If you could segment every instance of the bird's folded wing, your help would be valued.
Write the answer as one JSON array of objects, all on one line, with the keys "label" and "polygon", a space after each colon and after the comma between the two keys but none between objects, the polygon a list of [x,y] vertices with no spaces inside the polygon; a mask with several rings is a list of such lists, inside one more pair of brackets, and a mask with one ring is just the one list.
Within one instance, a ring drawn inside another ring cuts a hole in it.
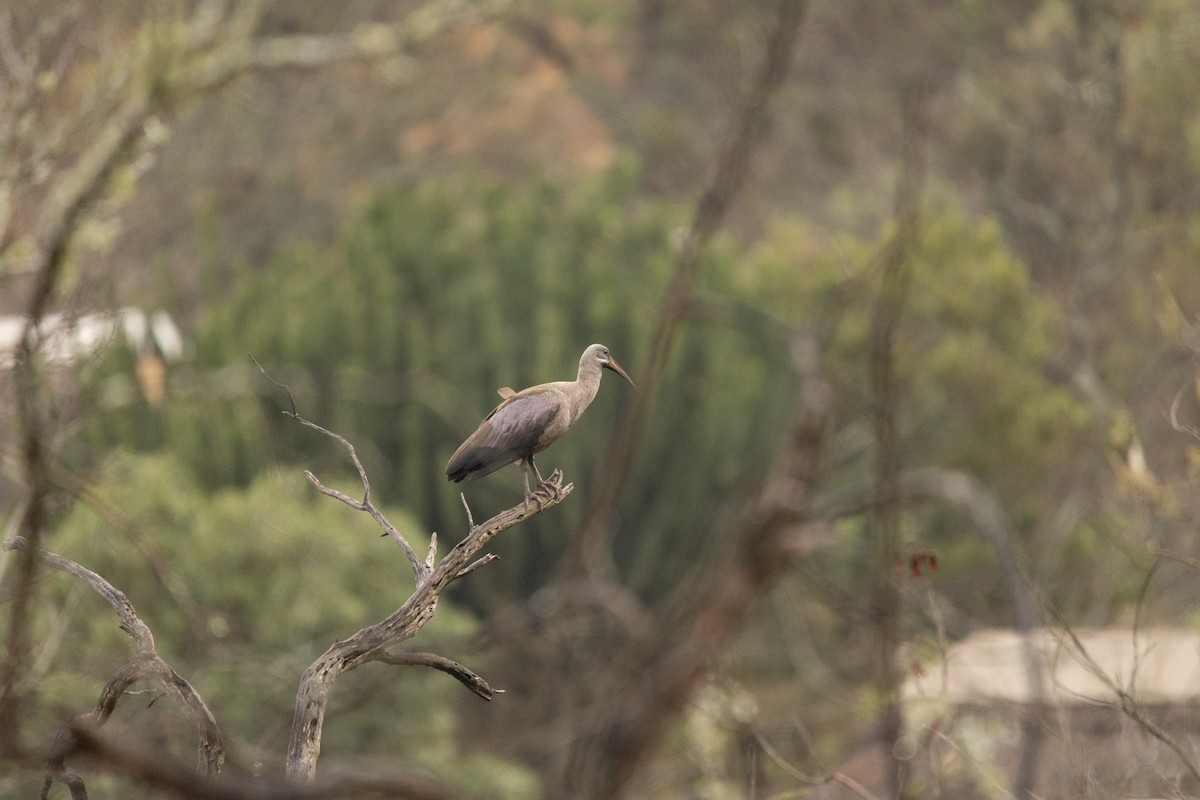
[{"label": "bird's folded wing", "polygon": [[503,403],[488,417],[489,429],[477,444],[484,447],[499,446],[512,451],[523,451],[533,448],[559,410],[562,401],[555,394],[547,392],[523,397],[514,397]]}]

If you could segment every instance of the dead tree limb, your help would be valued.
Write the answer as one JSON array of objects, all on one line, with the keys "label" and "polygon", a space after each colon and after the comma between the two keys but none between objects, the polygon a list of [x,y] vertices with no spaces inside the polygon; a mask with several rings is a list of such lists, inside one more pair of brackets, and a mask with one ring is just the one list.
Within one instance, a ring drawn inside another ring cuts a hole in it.
[{"label": "dead tree limb", "polygon": [[362,796],[396,798],[403,800],[455,800],[456,796],[433,780],[418,776],[381,772],[365,768],[332,771],[324,779],[303,785],[272,779],[219,775],[201,778],[168,755],[131,747],[103,736],[92,727],[78,726],[72,728],[68,748],[60,753],[64,757],[86,757],[109,772],[127,777],[183,800],[334,800]]},{"label": "dead tree limb", "polygon": [[[75,718],[59,736],[59,741],[48,761],[47,781],[59,780],[72,787],[73,794],[83,786],[82,780],[65,766],[65,758],[72,748],[62,740],[73,739],[76,731],[85,728],[98,728],[106,723],[124,692],[136,682],[148,682],[173,699],[195,725],[199,740],[199,760],[196,771],[203,775],[219,774],[225,755],[223,739],[216,721],[204,700],[186,680],[158,655],[151,630],[140,618],[125,594],[100,575],[67,558],[44,550],[38,550],[33,553],[41,564],[72,576],[89,586],[112,606],[120,622],[120,627],[131,639],[135,657],[120,669],[106,684],[94,709]],[[18,537],[4,543],[5,550],[32,551],[27,541]]]},{"label": "dead tree limb", "polygon": [[914,85],[906,95],[903,110],[903,149],[901,172],[895,189],[894,212],[895,231],[882,250],[880,287],[874,305],[869,336],[869,364],[871,417],[874,439],[874,474],[876,502],[871,519],[873,552],[871,602],[871,622],[874,628],[874,668],[879,717],[878,724],[880,752],[885,766],[888,797],[901,797],[905,783],[906,764],[897,755],[896,745],[905,727],[899,693],[902,680],[897,657],[904,611],[904,598],[894,574],[902,538],[902,494],[900,484],[902,465],[902,445],[899,428],[901,389],[897,366],[897,331],[905,308],[912,277],[911,256],[918,243],[925,169],[923,109],[926,97],[923,88]]},{"label": "dead tree limb", "polygon": [[[287,777],[309,783],[315,778],[329,693],[340,674],[370,662],[401,663],[406,656],[388,653],[388,649],[412,637],[434,614],[443,589],[493,559],[490,554],[477,559],[476,554],[498,534],[558,504],[573,491],[573,484],[562,485],[562,472],[556,469],[542,486],[546,494],[536,505],[524,502],[476,525],[464,498],[469,524],[468,534],[436,565],[436,533],[432,538],[425,560],[420,560],[406,540],[370,502],[369,480],[353,446],[343,437],[299,416],[289,387],[274,380],[263,370],[267,378],[287,393],[291,408],[283,413],[295,421],[340,442],[349,452],[364,487],[364,499],[360,502],[339,491],[324,486],[309,470],[304,472],[309,481],[323,493],[355,509],[368,512],[392,538],[401,544],[416,576],[416,589],[403,605],[385,619],[335,643],[305,670],[300,682],[287,755]],[[424,663],[454,675],[477,694],[489,700],[495,691],[469,670],[442,657],[427,655]],[[411,659],[402,663],[420,663]]]},{"label": "dead tree limb", "polygon": [[286,393],[290,408],[282,413],[295,422],[336,440],[347,450],[362,484],[363,492],[362,500],[355,500],[341,491],[326,486],[312,473],[306,470],[304,474],[311,484],[319,491],[353,508],[370,514],[388,536],[401,546],[413,570],[416,582],[420,583],[430,572],[436,544],[436,533],[431,540],[429,552],[425,560],[419,559],[408,541],[371,502],[371,488],[369,478],[353,444],[340,435],[302,417],[298,414],[294,397],[289,386],[274,379],[251,354],[251,359],[266,379]]},{"label": "dead tree limb", "polygon": [[385,653],[375,660],[381,663],[399,666],[413,665],[418,666],[427,666],[449,674],[482,699],[489,701],[496,695],[506,690],[492,688],[484,679],[459,662],[436,654],[423,652],[406,652],[402,653]]},{"label": "dead tree limb", "polygon": [[433,615],[442,592],[449,584],[471,571],[477,553],[498,534],[539,514],[564,500],[573,491],[573,484],[562,484],[562,471],[556,470],[546,481],[556,489],[541,505],[521,503],[472,528],[465,539],[458,543],[418,585],[415,591],[396,611],[380,622],[362,629],[346,639],[334,644],[304,671],[298,693],[287,758],[287,774],[292,779],[306,781],[313,780],[320,751],[323,724],[330,691],[340,675],[365,663],[382,659],[387,649],[412,637]]}]

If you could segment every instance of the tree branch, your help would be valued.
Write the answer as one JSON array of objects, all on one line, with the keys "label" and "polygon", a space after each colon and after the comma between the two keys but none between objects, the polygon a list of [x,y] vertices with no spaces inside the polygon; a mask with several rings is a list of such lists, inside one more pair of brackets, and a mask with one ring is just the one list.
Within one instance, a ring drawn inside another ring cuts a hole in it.
[{"label": "tree branch", "polygon": [[[171,697],[195,724],[199,739],[199,760],[197,771],[208,776],[219,773],[224,760],[224,743],[216,721],[203,699],[186,680],[158,655],[151,630],[140,618],[126,596],[100,575],[67,558],[43,550],[33,551],[26,539],[18,537],[4,543],[4,549],[34,553],[40,563],[67,574],[88,585],[109,603],[117,614],[121,628],[131,639],[134,650],[134,659],[120,669],[105,686],[94,710],[75,718],[67,727],[71,731],[84,727],[100,727],[108,720],[125,690],[138,681],[147,681]],[[76,781],[82,786],[82,780],[65,768],[64,757],[59,751],[48,760],[48,777],[73,785]],[[59,739],[74,737],[60,732]]]},{"label": "tree branch", "polygon": [[455,800],[455,796],[436,782],[422,777],[398,774],[376,773],[366,769],[338,770],[322,780],[303,785],[278,780],[220,775],[202,778],[183,767],[168,754],[151,752],[123,745],[87,726],[72,726],[63,749],[55,756],[64,759],[79,756],[91,757],[105,770],[128,777],[186,800],[329,800],[366,795],[413,800]]},{"label": "tree branch", "polygon": [[[364,494],[362,502],[321,484],[311,472],[305,471],[306,478],[320,491],[356,509],[368,511],[392,538],[402,545],[416,576],[416,589],[406,602],[386,619],[334,644],[305,670],[298,691],[287,760],[287,773],[291,779],[313,781],[320,750],[324,718],[331,686],[341,674],[370,661],[396,663],[407,656],[386,653],[387,649],[411,637],[433,616],[441,593],[448,585],[494,559],[494,555],[473,558],[493,537],[561,502],[573,490],[573,484],[562,485],[562,472],[556,469],[540,489],[547,490],[536,505],[524,502],[477,526],[463,497],[469,526],[468,534],[435,568],[436,533],[433,538],[425,561],[421,561],[404,538],[370,502],[370,482],[352,444],[345,438],[299,416],[290,388],[274,379],[255,361],[266,378],[287,393],[291,409],[283,412],[288,418],[339,441],[349,452],[362,481]],[[495,692],[461,665],[426,654],[426,664],[449,672],[487,700]]]},{"label": "tree branch", "polygon": [[410,638],[433,616],[442,591],[451,583],[476,568],[475,555],[498,534],[525,521],[562,502],[573,491],[573,484],[562,485],[562,472],[556,469],[547,480],[552,490],[540,505],[523,502],[472,528],[466,537],[451,550],[398,609],[379,623],[362,629],[346,639],[334,644],[305,670],[298,691],[287,760],[287,774],[294,780],[311,781],[315,775],[329,693],[334,683],[340,675],[365,663],[383,658],[387,649]]},{"label": "tree branch", "polygon": [[458,680],[467,688],[482,699],[489,701],[497,694],[504,693],[504,689],[494,689],[482,678],[459,662],[431,653],[419,652],[392,653],[387,651],[376,659],[380,663],[399,666],[428,666],[446,673]]},{"label": "tree branch", "polygon": [[317,490],[357,510],[368,512],[390,538],[400,545],[412,567],[417,585],[428,576],[431,565],[420,559],[406,539],[371,502],[370,495],[371,490],[369,478],[354,446],[344,437],[302,417],[297,413],[294,397],[289,387],[270,376],[254,356],[250,354],[251,359],[266,379],[286,393],[291,408],[282,412],[285,416],[302,425],[336,440],[346,448],[362,483],[363,499],[358,501],[335,489],[325,486],[312,472],[305,470],[304,475]]}]

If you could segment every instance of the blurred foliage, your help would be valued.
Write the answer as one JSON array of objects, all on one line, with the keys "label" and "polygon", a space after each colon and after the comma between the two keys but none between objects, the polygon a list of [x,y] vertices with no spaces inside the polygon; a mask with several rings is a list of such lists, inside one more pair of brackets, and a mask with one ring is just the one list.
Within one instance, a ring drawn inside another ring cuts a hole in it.
[{"label": "blurred foliage", "polygon": [[[132,377],[139,354],[119,351],[77,372],[79,432],[68,430],[64,464],[99,481],[72,510],[64,505],[50,546],[102,572],[128,594],[154,628],[164,652],[205,693],[245,763],[279,764],[296,677],[323,643],[385,615],[409,587],[403,558],[383,559],[370,521],[306,488],[302,467],[357,494],[342,447],[281,417],[287,398],[249,364],[248,352],[293,390],[301,414],[350,438],[369,469],[376,497],[418,542],[432,529],[451,541],[465,528],[460,488],[480,519],[521,496],[516,468],[459,487],[441,475],[447,456],[498,400],[493,390],[570,377],[586,344],[604,341],[635,378],[682,229],[759,52],[771,4],[692,1],[683,4],[537,0],[500,25],[468,30],[416,55],[423,79],[400,89],[350,74],[246,78],[221,102],[175,122],[161,162],[139,186],[115,245],[78,268],[112,272],[119,302],[152,301],[179,310],[195,351],[170,368],[166,405],[148,404]],[[909,253],[912,281],[896,335],[903,468],[959,469],[981,482],[1008,514],[1020,559],[1041,592],[1075,622],[1195,624],[1200,592],[1190,567],[1151,560],[1153,546],[1194,558],[1200,448],[1165,415],[1176,398],[1185,425],[1199,425],[1196,377],[1200,174],[1200,10],[1187,0],[987,3],[815,3],[754,180],[702,265],[698,312],[677,342],[620,505],[613,557],[621,577],[651,604],[667,605],[736,532],[724,524],[770,466],[797,387],[777,331],[789,325],[816,333],[837,394],[821,502],[868,490],[874,469],[868,351],[900,138],[897,98],[918,84],[927,94],[928,197]],[[791,749],[808,769],[836,763],[854,735],[846,713],[868,719],[870,521],[858,507],[833,520],[804,562],[764,602],[724,661],[759,697],[763,717],[803,714],[815,738]],[[1012,618],[994,552],[960,509],[923,499],[904,508],[906,546],[935,548],[942,568],[904,582],[909,643],[922,655],[963,633]],[[576,482],[577,497],[494,543],[502,559],[455,588],[451,601],[482,614],[543,588],[583,513],[617,409],[631,390],[610,378],[577,428],[538,460]],[[338,684],[347,705],[330,713],[329,752],[396,752],[434,770],[454,756],[457,688],[441,675],[368,668]],[[47,576],[42,727],[91,704],[101,682],[128,650],[106,607],[62,576]],[[530,772],[505,760],[503,740],[455,774],[509,798],[536,794]],[[339,12],[305,3],[273,8],[266,30],[308,30],[387,15],[371,2]],[[423,636],[458,638],[475,631],[473,619],[445,605]],[[117,722],[143,728],[170,711],[127,704]],[[562,69],[548,67],[546,41],[571,56]],[[487,707],[502,740],[512,716]],[[539,672],[508,684],[538,693]]]},{"label": "blurred foliage", "polygon": [[[301,462],[319,470],[346,461],[343,448],[281,418],[287,395],[249,368],[247,352],[292,389],[301,414],[346,436],[358,447],[378,496],[402,505],[433,529],[453,534],[466,526],[458,492],[464,490],[479,520],[519,498],[521,479],[516,468],[462,487],[447,483],[441,468],[458,443],[499,400],[493,390],[573,377],[582,349],[601,340],[632,370],[656,310],[684,209],[661,203],[638,203],[631,191],[635,170],[626,167],[574,186],[544,181],[518,189],[473,177],[383,189],[332,243],[295,242],[261,265],[245,264],[229,300],[209,309],[197,337],[194,369],[206,373],[208,385],[194,397],[177,398],[161,414],[159,444],[177,453],[210,488],[244,484],[273,463]],[[789,374],[777,346],[736,331],[708,324],[696,328],[673,358],[662,401],[620,513],[639,522],[617,559],[650,596],[660,592],[693,564],[705,544],[689,533],[721,508],[724,494],[747,487],[765,465],[762,458],[788,405]],[[525,596],[541,585],[585,508],[577,501],[497,544],[504,560],[472,581],[480,593]],[[565,440],[539,458],[543,474],[558,466],[586,492],[621,394],[630,387],[609,379],[589,413]],[[735,290],[735,263],[729,246],[717,246],[701,266],[708,286],[721,293]],[[146,409],[135,406],[93,423],[93,436],[126,439],[128,430],[146,425]],[[672,580],[636,571],[653,563]],[[682,466],[712,464],[704,476]],[[220,395],[233,384],[240,386],[228,400]],[[743,422],[731,428],[725,421],[740,415]],[[664,506],[663,491],[677,499]]]}]

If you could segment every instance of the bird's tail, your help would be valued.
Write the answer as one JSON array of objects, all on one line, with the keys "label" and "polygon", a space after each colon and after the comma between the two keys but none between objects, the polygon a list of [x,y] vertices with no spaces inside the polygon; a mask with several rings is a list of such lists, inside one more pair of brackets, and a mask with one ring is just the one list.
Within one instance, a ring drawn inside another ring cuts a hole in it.
[{"label": "bird's tail", "polygon": [[455,482],[483,477],[517,460],[519,456],[506,449],[473,446],[461,448],[451,458],[445,470],[448,480]]}]

